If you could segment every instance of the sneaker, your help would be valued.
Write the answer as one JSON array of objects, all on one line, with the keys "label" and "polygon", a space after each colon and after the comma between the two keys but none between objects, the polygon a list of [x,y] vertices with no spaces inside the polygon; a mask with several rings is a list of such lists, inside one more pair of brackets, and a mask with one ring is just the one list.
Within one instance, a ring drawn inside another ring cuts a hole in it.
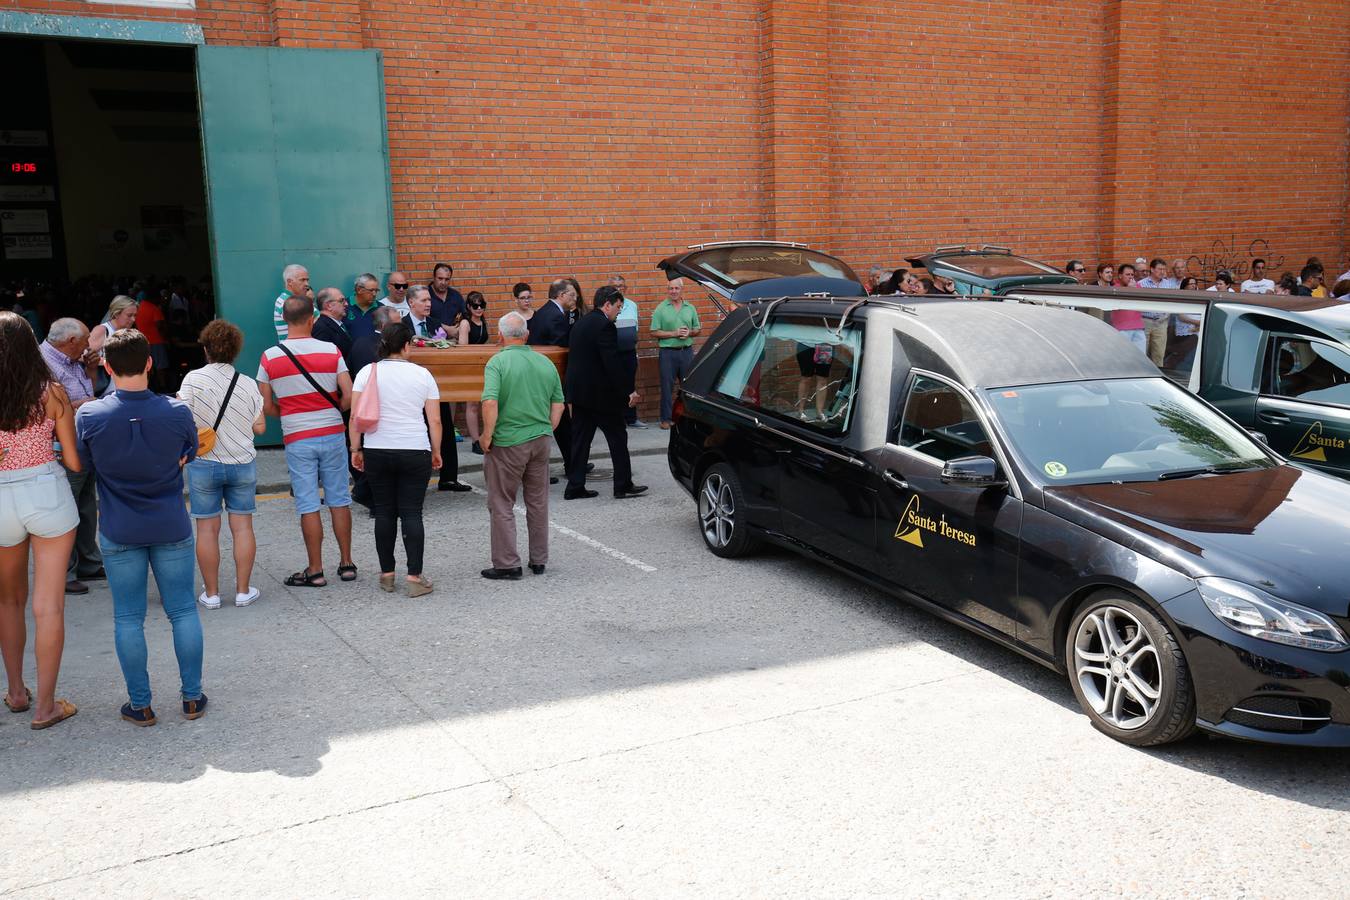
[{"label": "sneaker", "polygon": [[251,604],[260,598],[260,590],[255,586],[251,586],[248,593],[236,593],[235,602],[236,607],[245,607]]},{"label": "sneaker", "polygon": [[632,422],[628,423],[628,427],[633,428],[641,429],[645,429],[650,427],[648,424],[639,419]]},{"label": "sneaker", "polygon": [[137,709],[129,702],[121,707],[121,718],[139,727],[148,727],[156,724],[157,719],[152,708],[148,707]]},{"label": "sneaker", "polygon": [[182,700],[182,710],[185,718],[189,720],[194,720],[200,718],[205,714],[208,701],[207,697],[203,692],[200,697],[194,700]]},{"label": "sneaker", "polygon": [[221,605],[221,600],[219,595],[207,595],[204,590],[199,596],[198,601],[202,606],[208,609],[213,610],[219,609]]}]

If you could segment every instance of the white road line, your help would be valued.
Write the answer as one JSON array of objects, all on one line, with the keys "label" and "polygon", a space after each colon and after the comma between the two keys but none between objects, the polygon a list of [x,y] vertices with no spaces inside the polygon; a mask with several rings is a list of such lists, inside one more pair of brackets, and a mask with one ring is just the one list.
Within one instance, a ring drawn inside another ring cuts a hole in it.
[{"label": "white road line", "polygon": [[[631,556],[615,548],[610,547],[593,538],[561,524],[549,518],[549,526],[560,533],[618,560],[647,573],[657,572],[657,568]],[[526,512],[525,508],[517,504],[514,508],[517,514],[524,516]]]}]

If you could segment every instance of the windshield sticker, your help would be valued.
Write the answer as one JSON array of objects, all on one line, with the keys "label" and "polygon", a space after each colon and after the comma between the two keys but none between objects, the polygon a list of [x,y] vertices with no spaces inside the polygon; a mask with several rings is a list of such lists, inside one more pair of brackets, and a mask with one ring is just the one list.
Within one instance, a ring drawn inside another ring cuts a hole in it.
[{"label": "windshield sticker", "polygon": [[1332,436],[1325,436],[1323,422],[1315,421],[1296,444],[1290,455],[1291,457],[1314,461],[1327,462],[1326,449],[1342,450],[1347,448],[1345,440]]},{"label": "windshield sticker", "polygon": [[920,548],[924,547],[922,532],[927,532],[972,547],[976,546],[976,534],[947,524],[945,515],[935,519],[922,513],[918,494],[914,494],[911,498],[903,512],[894,535],[896,539],[909,543]]},{"label": "windshield sticker", "polygon": [[1058,478],[1063,477],[1068,474],[1068,469],[1063,463],[1051,460],[1045,463],[1043,468],[1047,475]]},{"label": "windshield sticker", "polygon": [[1004,398],[1012,399],[1018,397],[1018,392],[1009,390],[1011,391],[1003,391],[1000,395]]}]

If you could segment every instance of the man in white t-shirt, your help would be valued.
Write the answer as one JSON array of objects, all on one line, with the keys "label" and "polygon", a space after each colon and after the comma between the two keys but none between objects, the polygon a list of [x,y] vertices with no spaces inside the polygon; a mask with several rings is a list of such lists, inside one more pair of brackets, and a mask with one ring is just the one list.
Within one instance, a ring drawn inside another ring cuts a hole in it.
[{"label": "man in white t-shirt", "polygon": [[401,316],[406,316],[410,311],[407,301],[408,279],[404,272],[394,271],[389,274],[386,283],[388,293],[378,302],[382,305],[390,307],[398,311]]},{"label": "man in white t-shirt", "polygon": [[1266,262],[1263,258],[1254,258],[1251,265],[1251,277],[1243,281],[1240,286],[1241,292],[1245,293],[1264,294],[1273,293],[1275,289],[1275,283],[1265,276]]}]

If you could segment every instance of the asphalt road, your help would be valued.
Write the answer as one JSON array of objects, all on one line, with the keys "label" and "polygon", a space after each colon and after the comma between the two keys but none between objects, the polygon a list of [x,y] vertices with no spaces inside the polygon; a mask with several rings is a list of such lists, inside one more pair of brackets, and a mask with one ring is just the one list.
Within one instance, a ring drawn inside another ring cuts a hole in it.
[{"label": "asphalt road", "polygon": [[[0,718],[0,894],[25,897],[330,896],[544,897],[801,896],[1346,896],[1350,754],[1261,748],[1199,737],[1174,748],[1140,752],[1093,732],[1061,678],[926,614],[784,552],[723,562],[701,548],[691,500],[671,482],[661,456],[635,461],[649,498],[563,502],[555,487],[550,572],[515,583],[485,583],[476,573],[487,564],[487,518],[482,495],[429,495],[432,595],[415,601],[378,592],[372,563],[354,585],[288,590],[280,579],[304,564],[289,498],[263,499],[259,522],[259,603],[206,613],[208,716],[190,724],[179,717],[168,623],[151,612],[150,649],[160,726],[139,730],[117,719],[123,699],[106,586],[70,601],[62,693],[82,708],[78,717],[48,732],[30,732],[25,715]],[[358,560],[374,560],[369,520],[358,517]]]}]

